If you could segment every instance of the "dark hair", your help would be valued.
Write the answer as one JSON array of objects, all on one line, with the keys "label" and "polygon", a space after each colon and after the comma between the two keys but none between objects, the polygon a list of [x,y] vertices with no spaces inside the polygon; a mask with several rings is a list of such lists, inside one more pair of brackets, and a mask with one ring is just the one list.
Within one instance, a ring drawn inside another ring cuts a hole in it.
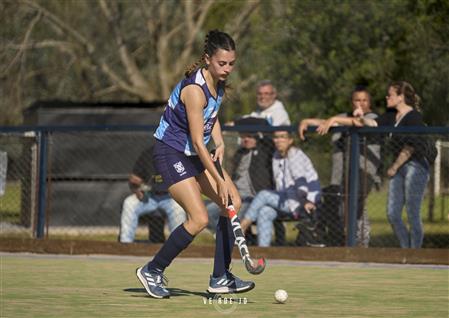
[{"label": "dark hair", "polygon": [[396,81],[391,83],[388,87],[390,88],[390,87],[394,88],[397,94],[399,95],[403,95],[405,100],[403,101],[408,105],[414,107],[417,111],[421,111],[421,98],[416,94],[415,90],[411,84],[407,82],[403,81]]},{"label": "dark hair", "polygon": [[218,49],[223,49],[229,51],[235,51],[235,43],[231,36],[224,32],[214,29],[216,30],[210,30],[207,34],[205,38],[204,46],[204,50],[202,55],[198,61],[191,65],[189,67],[185,73],[185,76],[188,77],[203,64],[206,53],[210,57],[215,54]]},{"label": "dark hair", "polygon": [[358,85],[352,90],[351,95],[351,101],[356,93],[364,92],[365,93],[368,95],[368,98],[371,106],[371,95],[365,86],[361,85]]}]

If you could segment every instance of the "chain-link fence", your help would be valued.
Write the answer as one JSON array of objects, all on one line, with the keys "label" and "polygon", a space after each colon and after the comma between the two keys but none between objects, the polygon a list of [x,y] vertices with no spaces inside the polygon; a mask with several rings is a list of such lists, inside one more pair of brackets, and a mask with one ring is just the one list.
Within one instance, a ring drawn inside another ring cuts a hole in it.
[{"label": "chain-link fence", "polygon": [[[225,129],[226,154],[225,167],[232,175],[242,197],[241,219],[250,222],[246,233],[249,243],[264,246],[270,245],[355,246],[398,247],[406,243],[413,247],[421,241],[424,248],[449,248],[449,128],[395,129],[393,137],[390,129],[366,128],[355,130],[340,128],[325,137],[309,133],[307,142],[300,142],[295,136],[296,127],[286,127],[292,134],[285,136],[266,127],[234,127]],[[28,128],[2,129],[0,136],[0,199],[1,237],[38,237],[122,241],[139,241],[162,242],[176,225],[184,220],[186,214],[162,190],[139,188],[143,196],[132,194],[132,183],[128,176],[141,172],[136,167],[152,160],[139,158],[154,142],[150,127],[83,127],[35,129]],[[199,238],[200,243],[214,244],[213,234],[219,211],[213,203],[207,202],[210,225]],[[390,170],[403,149],[411,146],[416,154],[396,171]],[[288,143],[291,136],[295,152],[282,153],[283,143]],[[142,176],[144,183],[155,176]],[[433,145],[439,156],[432,158]]]}]

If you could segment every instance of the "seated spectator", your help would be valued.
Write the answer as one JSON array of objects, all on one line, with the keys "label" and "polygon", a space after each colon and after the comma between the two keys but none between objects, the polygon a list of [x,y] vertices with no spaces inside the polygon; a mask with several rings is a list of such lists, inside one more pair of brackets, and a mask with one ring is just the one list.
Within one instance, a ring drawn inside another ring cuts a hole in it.
[{"label": "seated spectator", "polygon": [[[242,203],[239,213],[240,218],[243,216],[249,204],[258,191],[265,189],[273,189],[272,174],[272,156],[274,149],[272,139],[260,133],[254,132],[240,132],[240,145],[233,157],[233,162],[230,171],[232,171],[232,178],[238,190],[241,197]],[[218,220],[221,209],[214,203],[212,202],[207,205],[209,216],[209,229],[214,229]],[[265,119],[248,117],[236,121],[235,125],[269,125]]]},{"label": "seated spectator", "polygon": [[305,153],[300,149],[293,145],[294,141],[289,132],[283,131],[278,131],[274,133],[273,137],[276,150],[273,157],[272,165],[275,190],[263,190],[257,193],[247,210],[241,222],[242,230],[246,230],[253,222],[257,222],[258,241],[258,245],[263,247],[270,246],[271,242],[272,230],[273,221],[278,217],[279,212],[285,213],[293,215],[302,209],[309,214],[315,213],[320,197],[320,186],[317,173],[314,168],[312,163]]},{"label": "seated spectator", "polygon": [[139,217],[146,214],[153,214],[161,209],[166,215],[170,232],[185,221],[185,213],[181,207],[170,197],[166,189],[161,187],[162,181],[160,175],[153,175],[154,171],[152,161],[152,147],[143,151],[137,160],[131,173],[128,180],[129,186],[132,193],[124,200],[121,215],[120,242],[125,243],[130,243],[134,241]]},{"label": "seated spectator", "polygon": [[[271,81],[267,80],[262,80],[257,84],[256,91],[256,96],[257,106],[256,110],[248,114],[243,116],[243,118],[247,117],[260,118],[266,119],[270,125],[274,126],[278,126],[289,125],[291,124],[288,114],[282,102],[277,99],[277,91],[275,87]],[[228,122],[227,125],[234,125],[236,122]]]},{"label": "seated spectator", "polygon": [[[348,181],[349,171],[345,171],[345,167],[348,166],[347,146],[348,142],[347,133],[336,132],[332,136],[332,143],[333,147],[332,160],[332,169],[330,186],[326,188],[326,197],[328,202],[333,195],[335,199],[330,209],[323,209],[323,213],[327,214],[323,219],[328,223],[329,233],[328,244],[337,246],[344,245],[344,233],[343,224],[344,217],[341,209],[338,208],[342,202],[341,195],[348,192]],[[356,240],[358,246],[368,247],[370,238],[370,226],[368,214],[365,208],[365,201],[374,185],[379,186],[380,182],[378,171],[380,164],[380,147],[379,142],[376,137],[368,136],[361,136],[360,141],[360,147],[361,151],[359,160],[360,164],[359,179],[359,184],[360,190],[358,200],[357,223],[357,231]],[[351,110],[346,113],[341,113],[335,117],[344,118],[352,117],[353,110],[360,109],[364,118],[369,118],[374,119],[379,116],[371,110],[371,96],[365,87],[359,86],[353,90],[351,97]],[[306,118],[300,122],[298,130],[301,139],[305,140],[305,133],[309,126],[320,126],[326,119],[312,118]],[[329,205],[327,201],[326,206]]]}]

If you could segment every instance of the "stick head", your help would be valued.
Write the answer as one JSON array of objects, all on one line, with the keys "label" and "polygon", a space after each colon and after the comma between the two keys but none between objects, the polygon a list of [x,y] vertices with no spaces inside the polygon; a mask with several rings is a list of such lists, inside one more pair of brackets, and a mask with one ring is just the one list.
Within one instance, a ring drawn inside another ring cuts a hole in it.
[{"label": "stick head", "polygon": [[261,274],[264,270],[266,266],[266,263],[265,258],[260,258],[257,260],[252,260],[249,258],[247,258],[244,263],[245,263],[245,266],[248,272],[254,275],[256,275]]}]

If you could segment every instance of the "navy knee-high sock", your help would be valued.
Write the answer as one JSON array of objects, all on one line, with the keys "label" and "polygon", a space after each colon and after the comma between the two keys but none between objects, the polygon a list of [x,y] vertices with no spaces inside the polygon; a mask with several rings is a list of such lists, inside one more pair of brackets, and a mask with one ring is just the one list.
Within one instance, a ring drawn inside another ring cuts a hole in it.
[{"label": "navy knee-high sock", "polygon": [[148,270],[156,270],[162,272],[168,267],[175,257],[183,250],[192,242],[194,238],[185,228],[183,223],[172,232],[167,240],[162,247],[155,256],[152,261],[147,264]]},{"label": "navy knee-high sock", "polygon": [[235,237],[233,233],[231,224],[228,218],[223,216],[220,216],[217,226],[216,235],[216,244],[214,262],[214,266],[213,277],[218,277],[222,276],[229,267],[231,262],[232,256],[233,246],[234,248]]}]

